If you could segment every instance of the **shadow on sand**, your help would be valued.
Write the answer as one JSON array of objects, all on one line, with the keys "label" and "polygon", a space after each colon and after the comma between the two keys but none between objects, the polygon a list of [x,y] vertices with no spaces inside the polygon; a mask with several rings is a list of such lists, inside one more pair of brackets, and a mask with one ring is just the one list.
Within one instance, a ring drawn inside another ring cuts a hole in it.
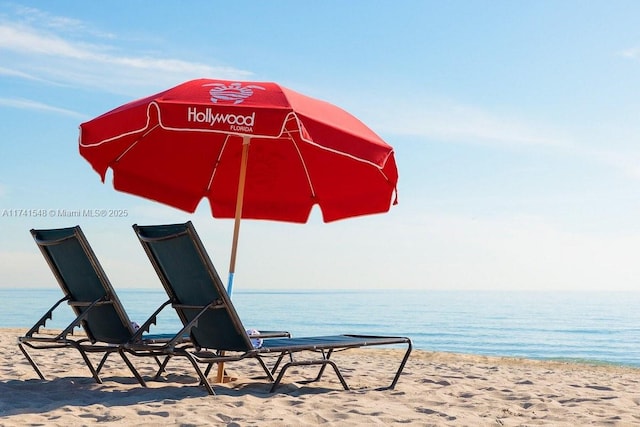
[{"label": "shadow on sand", "polygon": [[[259,398],[271,398],[283,394],[294,396],[340,392],[334,388],[328,388],[316,385],[312,387],[299,385],[294,383],[284,384],[274,393],[269,393],[270,383],[260,379],[251,379],[247,381],[222,385],[214,385],[216,395],[210,396],[203,387],[197,386],[197,379],[191,376],[171,374],[161,380],[148,382],[148,387],[141,387],[135,379],[126,377],[105,377],[102,384],[97,384],[92,378],[80,377],[66,377],[49,380],[10,380],[0,382],[0,417],[28,414],[42,414],[65,407],[88,407],[94,405],[109,407],[129,406],[148,403],[168,404],[187,399],[214,399],[218,396],[228,396],[235,397],[248,395]],[[162,406],[158,406],[158,413],[162,411]],[[97,421],[111,421],[106,419]]]}]

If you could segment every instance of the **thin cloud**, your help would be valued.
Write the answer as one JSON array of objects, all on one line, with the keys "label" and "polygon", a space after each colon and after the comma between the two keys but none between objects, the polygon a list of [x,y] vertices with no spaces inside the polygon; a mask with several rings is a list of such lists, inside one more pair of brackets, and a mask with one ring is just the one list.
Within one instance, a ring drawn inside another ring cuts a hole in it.
[{"label": "thin cloud", "polygon": [[214,67],[204,64],[168,58],[138,57],[120,56],[102,53],[111,48],[95,44],[79,43],[69,41],[52,34],[46,34],[31,28],[18,25],[0,24],[0,49],[12,51],[24,55],[45,57],[49,56],[69,60],[89,61],[97,65],[115,65],[132,69],[143,70],[145,69],[173,73],[207,73],[216,70],[226,72],[241,72],[232,68]]},{"label": "thin cloud", "polygon": [[375,123],[379,130],[399,135],[408,135],[437,140],[505,147],[539,146],[558,147],[567,147],[571,145],[569,138],[557,129],[501,113],[496,113],[478,107],[447,101],[427,103],[419,100],[408,104],[404,100],[387,101],[385,105],[395,105],[395,109],[378,112],[372,112],[373,116],[371,122]]},{"label": "thin cloud", "polygon": [[21,109],[56,113],[62,115],[75,118],[86,119],[89,117],[84,114],[74,111],[53,106],[36,101],[19,98],[0,98],[0,106],[3,106]]},{"label": "thin cloud", "polygon": [[[640,180],[640,151],[636,149],[617,149],[595,148],[583,147],[580,151],[584,156],[598,161],[623,172],[626,176],[635,180]],[[638,139],[636,138],[628,138],[631,140]]]},{"label": "thin cloud", "polygon": [[23,22],[35,24],[39,25],[43,27],[62,32],[71,33],[82,33],[108,39],[115,38],[114,34],[99,31],[87,25],[83,22],[79,20],[67,17],[53,15],[45,11],[36,8],[19,5],[12,5],[15,9],[15,15],[21,18]]},{"label": "thin cloud", "polygon": [[[553,151],[571,157],[584,159],[620,171],[630,178],[640,181],[640,152],[636,148],[640,139],[635,128],[613,127],[606,136],[608,143],[604,148],[601,140],[604,136],[594,134],[584,129],[556,125],[523,116],[494,111],[449,100],[436,100],[408,99],[404,94],[402,99],[386,99],[378,104],[388,106],[393,104],[394,108],[375,109],[369,105],[354,106],[353,111],[361,111],[359,115],[368,123],[374,124],[377,132],[401,136],[410,136],[425,140],[477,145],[503,150],[514,150],[531,149]],[[636,55],[640,61],[640,49]],[[618,141],[615,145],[610,141]]]},{"label": "thin cloud", "polygon": [[[0,50],[5,58],[5,64],[10,63],[10,68],[5,67],[0,70],[0,74],[32,80],[50,81],[60,84],[97,88],[108,92],[133,94],[144,93],[151,88],[163,88],[191,78],[204,77],[213,77],[233,79],[245,79],[252,75],[251,72],[226,66],[218,66],[176,58],[151,56],[143,53],[131,55],[120,54],[120,48],[109,40],[114,38],[106,36],[88,37],[86,27],[82,22],[62,17],[54,17],[33,8],[23,8],[20,13],[21,21],[0,21]],[[83,43],[74,39],[78,32],[83,34]]]},{"label": "thin cloud", "polygon": [[26,73],[18,70],[2,67],[0,67],[0,75],[11,77],[15,77],[21,79],[27,80],[44,83],[51,85],[60,85],[52,81],[37,77],[31,74]]},{"label": "thin cloud", "polygon": [[632,59],[636,59],[636,60],[640,59],[640,48],[636,47],[632,48],[629,48],[624,50],[620,52],[620,55],[626,58]]},{"label": "thin cloud", "polygon": [[13,77],[17,77],[28,80],[39,80],[38,78],[32,75],[16,70],[8,68],[2,67],[0,67],[0,75],[3,75]]},{"label": "thin cloud", "polygon": [[50,56],[56,56],[73,59],[89,59],[96,54],[91,53],[90,46],[75,45],[53,34],[39,31],[24,25],[4,23],[0,25],[0,49],[16,52],[25,55],[32,54]]}]

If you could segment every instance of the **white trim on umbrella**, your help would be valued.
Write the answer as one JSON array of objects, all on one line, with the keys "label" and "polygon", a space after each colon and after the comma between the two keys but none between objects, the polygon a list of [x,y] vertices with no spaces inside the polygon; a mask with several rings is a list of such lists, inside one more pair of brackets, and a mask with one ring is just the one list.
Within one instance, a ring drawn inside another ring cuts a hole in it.
[{"label": "white trim on umbrella", "polygon": [[[171,127],[163,124],[159,104],[154,100],[147,105],[147,121],[144,127],[136,130],[128,131],[118,135],[99,141],[92,143],[83,143],[80,136],[79,146],[86,148],[90,148],[108,143],[126,136],[142,132],[148,129],[151,121],[150,110],[153,105],[157,110],[158,124],[161,128],[168,131],[183,132],[194,132],[211,133],[253,138],[268,139],[279,139],[291,129],[287,129],[287,124],[291,118],[295,119],[297,127],[301,140],[320,149],[344,156],[356,161],[368,164],[378,169],[382,170],[391,154],[393,149],[388,153],[382,165],[379,165],[373,162],[336,149],[324,146],[304,137],[301,131],[304,127],[303,123],[295,112],[289,112],[283,121],[279,134],[274,136],[261,134],[250,134],[212,129],[200,129]],[[138,141],[136,140],[125,152],[129,150]],[[155,125],[151,130],[155,129]]]}]

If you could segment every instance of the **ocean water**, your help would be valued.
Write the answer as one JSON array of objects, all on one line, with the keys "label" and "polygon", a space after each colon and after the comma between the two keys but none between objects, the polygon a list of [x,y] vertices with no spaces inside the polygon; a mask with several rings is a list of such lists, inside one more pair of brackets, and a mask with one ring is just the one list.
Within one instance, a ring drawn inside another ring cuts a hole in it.
[{"label": "ocean water", "polygon": [[[416,347],[421,350],[523,357],[537,359],[570,360],[635,366],[640,367],[640,293],[569,292],[555,293],[531,292],[401,291],[260,291],[236,290],[232,299],[246,328],[288,330],[295,336],[347,333],[383,334],[409,336]],[[0,290],[0,327],[30,328],[49,307],[63,295],[59,289]],[[134,290],[122,289],[118,294],[132,320],[142,323],[167,297],[162,290]],[[152,333],[171,333],[179,329],[180,323],[172,309],[166,308],[160,316]],[[73,319],[71,309],[63,303],[48,323],[47,327],[62,328]]]}]

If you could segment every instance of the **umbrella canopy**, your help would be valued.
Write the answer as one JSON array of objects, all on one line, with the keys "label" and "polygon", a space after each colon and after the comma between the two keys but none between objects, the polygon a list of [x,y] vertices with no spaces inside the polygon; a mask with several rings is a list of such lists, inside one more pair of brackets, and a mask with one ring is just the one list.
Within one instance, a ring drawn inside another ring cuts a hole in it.
[{"label": "umbrella canopy", "polygon": [[298,93],[274,83],[264,82],[240,82],[201,79],[186,82],[163,92],[124,105],[80,125],[80,153],[104,179],[108,168],[112,168],[114,187],[118,190],[152,199],[192,213],[204,197],[208,199],[213,217],[232,218],[236,216],[243,148],[250,142],[241,212],[241,218],[262,219],[303,223],[307,221],[312,207],[319,204],[325,222],[361,215],[388,211],[398,178],[392,147],[356,118],[336,106]]},{"label": "umbrella canopy", "polygon": [[232,289],[240,218],[262,219],[303,223],[307,221],[312,207],[318,204],[325,222],[356,216],[389,211],[398,176],[393,149],[358,119],[332,104],[306,96],[271,82],[245,82],[199,79],[186,82],[163,92],[131,102],[80,125],[79,152],[104,179],[109,168],[113,171],[114,187],[118,190],[151,199],[193,213],[203,198],[207,198],[214,218],[236,218],[229,273],[228,293]]}]

